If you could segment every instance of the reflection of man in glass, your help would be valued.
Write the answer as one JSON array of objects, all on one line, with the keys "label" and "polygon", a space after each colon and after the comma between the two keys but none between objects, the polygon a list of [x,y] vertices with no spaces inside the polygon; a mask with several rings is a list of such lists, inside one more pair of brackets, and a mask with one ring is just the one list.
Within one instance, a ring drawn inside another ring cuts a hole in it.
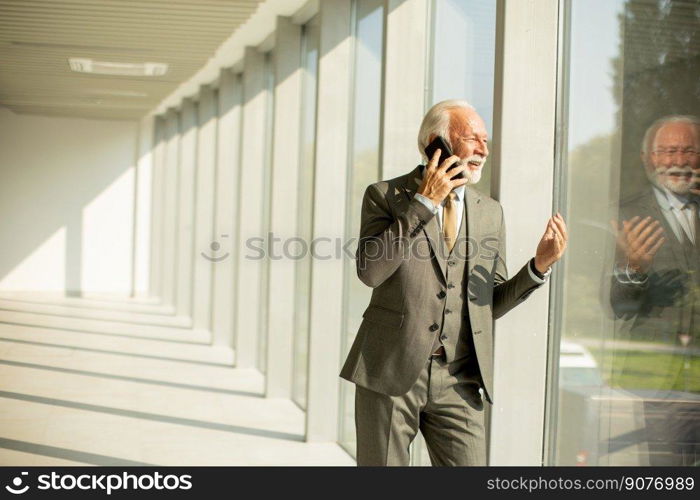
[{"label": "reflection of man in glass", "polygon": [[698,265],[698,246],[696,240],[698,220],[698,197],[694,176],[699,168],[698,149],[700,145],[698,118],[684,116],[670,116],[657,121],[646,131],[641,154],[648,178],[652,184],[651,189],[623,201],[620,207],[620,215],[623,219],[618,238],[618,255],[613,283],[612,305],[619,316],[634,319],[632,334],[638,339],[668,342],[683,341],[682,335],[693,335],[699,327],[697,301]]},{"label": "reflection of man in glass", "polygon": [[[698,419],[700,384],[697,337],[700,330],[700,230],[698,211],[700,196],[696,183],[700,162],[700,122],[697,117],[673,115],[658,120],[648,128],[643,141],[641,157],[651,185],[649,189],[623,201],[620,206],[621,225],[618,229],[617,254],[611,291],[611,303],[617,319],[618,341],[622,332],[628,333],[624,341],[616,344],[613,384],[635,392],[645,404],[647,442],[668,443],[674,449],[666,458],[671,465],[684,451],[677,448],[698,443]],[[661,455],[651,452],[651,462],[660,464]]]}]

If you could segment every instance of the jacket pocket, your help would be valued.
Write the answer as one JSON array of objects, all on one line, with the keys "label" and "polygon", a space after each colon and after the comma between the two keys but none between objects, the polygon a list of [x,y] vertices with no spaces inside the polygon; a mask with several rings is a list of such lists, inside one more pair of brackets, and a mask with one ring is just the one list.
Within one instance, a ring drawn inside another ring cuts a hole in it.
[{"label": "jacket pocket", "polygon": [[398,311],[375,305],[370,305],[363,314],[363,318],[367,321],[385,326],[391,328],[400,328],[403,322],[404,314]]}]

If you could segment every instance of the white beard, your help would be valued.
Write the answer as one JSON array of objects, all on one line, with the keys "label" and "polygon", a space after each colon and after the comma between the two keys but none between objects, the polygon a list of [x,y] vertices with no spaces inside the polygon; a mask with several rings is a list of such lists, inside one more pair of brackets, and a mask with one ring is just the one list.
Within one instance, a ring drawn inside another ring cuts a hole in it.
[{"label": "white beard", "polygon": [[[479,182],[482,174],[482,170],[486,160],[483,156],[477,155],[473,155],[461,160],[462,164],[467,165],[467,167],[463,172],[467,180],[467,184],[475,184]],[[473,161],[474,162],[480,162],[476,170],[472,169],[476,167],[468,164]]]},{"label": "white beard", "polygon": [[[660,167],[655,170],[655,185],[664,187],[675,194],[683,196],[688,195],[693,184],[693,171],[689,164],[684,165],[674,165],[669,168]],[[686,174],[678,176],[672,174]]]}]

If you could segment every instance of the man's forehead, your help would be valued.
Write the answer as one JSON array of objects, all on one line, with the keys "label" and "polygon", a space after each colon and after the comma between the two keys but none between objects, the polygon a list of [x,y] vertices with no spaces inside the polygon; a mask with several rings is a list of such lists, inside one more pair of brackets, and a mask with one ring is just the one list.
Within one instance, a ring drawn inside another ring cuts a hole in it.
[{"label": "man's forehead", "polygon": [[468,133],[472,132],[481,135],[487,135],[485,125],[483,121],[476,111],[463,108],[458,108],[450,110],[451,122],[451,126],[454,131],[458,133]]},{"label": "man's forehead", "polygon": [[669,123],[661,127],[657,132],[654,139],[655,143],[674,141],[692,142],[698,139],[698,129],[694,124],[679,122],[677,123]]}]

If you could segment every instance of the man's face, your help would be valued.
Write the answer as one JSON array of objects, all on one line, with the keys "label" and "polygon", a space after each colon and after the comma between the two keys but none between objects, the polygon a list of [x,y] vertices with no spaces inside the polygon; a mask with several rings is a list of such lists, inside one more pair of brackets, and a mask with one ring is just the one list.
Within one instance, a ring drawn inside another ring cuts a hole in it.
[{"label": "man's face", "polygon": [[668,123],[658,130],[653,141],[649,158],[653,168],[654,178],[657,184],[665,187],[676,194],[687,195],[693,185],[693,174],[697,175],[700,164],[698,156],[698,131],[694,125],[686,123]]},{"label": "man's face", "polygon": [[489,153],[487,145],[488,136],[484,122],[475,110],[457,108],[450,111],[451,118],[450,123],[450,138],[453,154],[457,155],[468,168],[464,171],[465,175],[469,180],[468,184],[475,184],[480,180],[482,168]]}]

